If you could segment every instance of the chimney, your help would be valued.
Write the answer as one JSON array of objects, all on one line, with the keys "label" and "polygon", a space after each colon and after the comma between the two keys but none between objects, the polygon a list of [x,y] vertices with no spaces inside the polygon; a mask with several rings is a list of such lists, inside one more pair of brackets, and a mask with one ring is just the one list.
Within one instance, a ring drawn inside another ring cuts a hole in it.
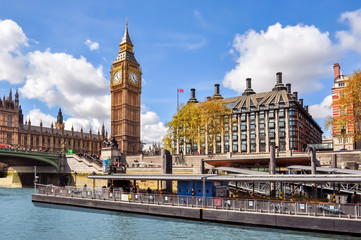
[{"label": "chimney", "polygon": [[307,106],[306,104],[305,109],[308,114],[308,105]]},{"label": "chimney", "polygon": [[334,79],[335,79],[340,76],[340,67],[339,63],[335,63],[333,67],[334,69]]},{"label": "chimney", "polygon": [[293,92],[293,93],[295,100],[298,100],[298,92]]},{"label": "chimney", "polygon": [[223,99],[223,98],[220,93],[220,85],[218,84],[213,85],[215,86],[215,92],[213,96],[213,99]]},{"label": "chimney", "polygon": [[291,84],[289,83],[287,84],[286,85],[288,95],[289,94],[291,94]]},{"label": "chimney", "polygon": [[276,75],[276,84],[274,88],[273,87],[272,91],[279,91],[284,90],[286,91],[287,89],[282,82],[282,72],[277,72]]},{"label": "chimney", "polygon": [[195,90],[193,87],[191,90],[191,97],[188,102],[189,104],[190,102],[197,103],[198,102],[196,98],[195,97]]},{"label": "chimney", "polygon": [[251,89],[252,88],[251,85],[251,80],[253,79],[249,78],[246,78],[246,87],[247,89]]},{"label": "chimney", "polygon": [[282,72],[277,72],[276,75],[276,79],[277,83],[275,84],[282,84]]},{"label": "chimney", "polygon": [[303,99],[301,97],[299,100],[299,104],[303,107]]},{"label": "chimney", "polygon": [[246,78],[246,88],[242,95],[243,96],[247,96],[252,94],[256,94],[255,93],[251,87],[251,80],[253,79],[249,78]]},{"label": "chimney", "polygon": [[220,85],[218,84],[213,85],[215,86],[215,95],[219,95],[220,93],[219,89]]},{"label": "chimney", "polygon": [[207,101],[210,101],[212,98],[209,96],[207,96]]}]

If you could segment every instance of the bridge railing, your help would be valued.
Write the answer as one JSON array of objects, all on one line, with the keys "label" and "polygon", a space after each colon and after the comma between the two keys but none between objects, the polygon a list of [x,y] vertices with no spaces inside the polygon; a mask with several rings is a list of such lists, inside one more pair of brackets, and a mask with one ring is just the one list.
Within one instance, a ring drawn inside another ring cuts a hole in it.
[{"label": "bridge railing", "polygon": [[128,192],[124,192],[118,189],[82,187],[59,187],[51,185],[42,185],[37,188],[39,194],[63,197],[94,199],[112,201],[131,202],[143,204],[152,204],[176,206],[193,207],[239,211],[275,214],[308,215],[310,216],[321,217],[351,218],[356,219],[361,218],[361,204],[336,204],[322,203],[304,202],[272,201],[253,199],[228,198],[212,197],[185,196],[170,194],[138,193]]}]

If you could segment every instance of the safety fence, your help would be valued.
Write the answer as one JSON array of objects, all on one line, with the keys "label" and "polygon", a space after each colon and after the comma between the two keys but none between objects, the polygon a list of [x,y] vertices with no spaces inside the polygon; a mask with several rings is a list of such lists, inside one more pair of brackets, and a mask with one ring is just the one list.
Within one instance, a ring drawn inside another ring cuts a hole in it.
[{"label": "safety fence", "polygon": [[306,202],[273,201],[258,199],[250,199],[209,197],[187,196],[169,194],[138,193],[128,192],[124,192],[119,189],[83,187],[59,187],[51,185],[38,185],[38,194],[66,197],[92,199],[127,202],[143,204],[151,204],[200,208],[220,209],[225,210],[253,212],[261,213],[276,214],[303,215],[318,217],[326,217],[349,218],[357,219],[361,217],[361,204],[341,204]]}]

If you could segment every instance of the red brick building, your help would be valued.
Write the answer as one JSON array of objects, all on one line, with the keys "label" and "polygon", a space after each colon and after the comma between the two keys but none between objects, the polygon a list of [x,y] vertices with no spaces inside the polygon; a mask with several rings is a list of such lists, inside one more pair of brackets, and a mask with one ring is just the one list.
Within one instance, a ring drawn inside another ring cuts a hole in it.
[{"label": "red brick building", "polygon": [[[351,77],[351,74],[343,75],[340,67],[339,63],[335,63],[333,67],[334,71],[334,83],[332,89],[332,100],[333,104],[332,108],[333,114],[333,118],[337,119],[340,115],[347,114],[350,121],[344,126],[339,126],[334,124],[332,127],[333,145],[335,151],[342,149],[353,150],[357,149],[361,149],[361,143],[353,141],[352,137],[346,135],[354,133],[355,125],[353,121],[353,111],[352,106],[345,110],[341,110],[339,106],[334,102],[339,99],[342,88],[346,86],[347,82]],[[345,111],[343,113],[340,111]]]}]

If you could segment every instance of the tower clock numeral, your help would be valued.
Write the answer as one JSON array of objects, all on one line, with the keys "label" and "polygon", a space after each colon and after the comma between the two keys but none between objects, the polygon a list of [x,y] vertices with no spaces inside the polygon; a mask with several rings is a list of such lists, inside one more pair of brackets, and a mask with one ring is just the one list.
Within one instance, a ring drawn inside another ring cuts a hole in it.
[{"label": "tower clock numeral", "polygon": [[131,83],[136,84],[138,81],[138,77],[136,73],[135,72],[131,72],[129,75],[129,80],[130,78]]},{"label": "tower clock numeral", "polygon": [[117,71],[113,76],[113,82],[115,83],[119,83],[121,80],[122,75],[120,71]]}]

